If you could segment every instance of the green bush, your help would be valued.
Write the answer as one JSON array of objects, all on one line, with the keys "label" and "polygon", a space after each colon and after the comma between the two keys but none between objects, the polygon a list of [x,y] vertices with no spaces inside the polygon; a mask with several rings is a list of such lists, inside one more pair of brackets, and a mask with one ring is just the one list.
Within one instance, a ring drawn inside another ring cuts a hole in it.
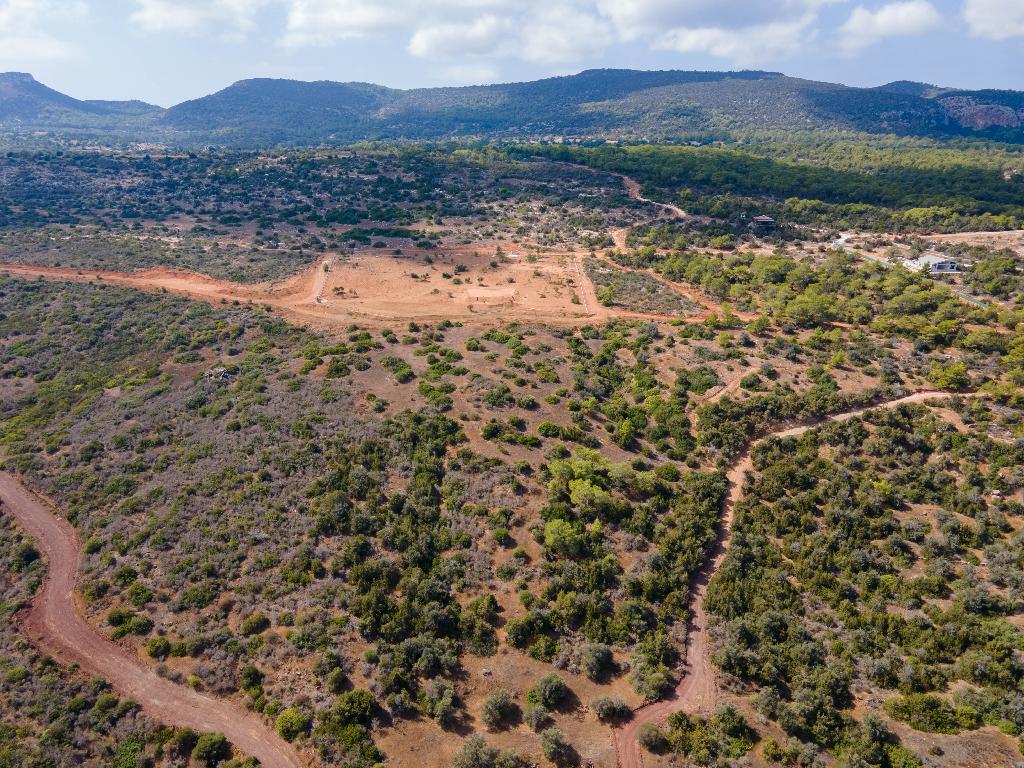
[{"label": "green bush", "polygon": [[528,704],[543,707],[547,710],[554,710],[566,702],[572,692],[562,677],[553,673],[540,678],[528,691],[526,697]]},{"label": "green bush", "polygon": [[255,613],[248,616],[241,624],[241,631],[244,636],[249,636],[263,632],[270,627],[270,619],[261,613]]},{"label": "green bush", "polygon": [[520,712],[512,693],[504,689],[499,689],[491,693],[485,700],[481,712],[481,720],[489,729],[496,729],[510,722]]},{"label": "green bush", "polygon": [[149,640],[146,646],[147,654],[154,659],[164,659],[171,653],[171,644],[167,638],[161,636],[157,636]]},{"label": "green bush", "polygon": [[503,752],[491,746],[479,735],[473,733],[451,759],[451,768],[516,768],[521,765],[521,762],[513,753]]},{"label": "green bush", "polygon": [[591,701],[590,707],[595,713],[599,720],[603,722],[612,721],[629,717],[631,713],[630,709],[621,698],[613,698],[606,696],[599,696]]},{"label": "green bush", "polygon": [[977,711],[970,707],[964,706],[955,708],[940,697],[930,694],[912,693],[907,695],[891,699],[885,702],[885,710],[894,718],[907,723],[917,730],[928,732],[951,734],[976,728],[981,724]]},{"label": "green bush", "polygon": [[653,723],[643,723],[638,730],[638,740],[641,746],[649,752],[658,753],[664,751],[667,746],[667,740],[664,734],[658,726]]},{"label": "green bush", "polygon": [[550,760],[557,765],[569,762],[573,756],[574,751],[565,738],[561,730],[555,727],[550,727],[543,731],[541,735],[541,745],[544,755]]},{"label": "green bush", "polygon": [[191,759],[212,767],[230,755],[230,746],[225,736],[219,733],[206,733],[199,736],[191,753]]},{"label": "green bush", "polygon": [[276,720],[275,726],[278,734],[284,739],[289,742],[307,733],[310,727],[311,723],[309,716],[299,709],[295,707],[290,707],[281,711]]}]

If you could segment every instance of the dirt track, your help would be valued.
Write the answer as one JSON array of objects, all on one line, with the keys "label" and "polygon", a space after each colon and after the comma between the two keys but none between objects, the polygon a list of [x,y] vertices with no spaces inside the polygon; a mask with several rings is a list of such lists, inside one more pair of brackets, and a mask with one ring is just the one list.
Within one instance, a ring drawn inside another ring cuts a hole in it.
[{"label": "dirt track", "polygon": [[[295,323],[322,330],[335,330],[355,322],[373,327],[414,320],[420,322],[459,320],[483,325],[502,324],[515,320],[571,326],[614,319],[672,321],[682,315],[639,312],[602,306],[575,253],[549,250],[529,262],[515,253],[505,259],[497,270],[485,267],[492,257],[466,253],[455,247],[433,254],[437,264],[426,268],[407,258],[397,258],[370,249],[344,257],[329,253],[301,273],[277,283],[242,284],[185,271],[159,268],[127,272],[19,264],[0,264],[0,273],[26,279],[105,284],[152,292],[166,291],[209,303],[238,302],[266,305]],[[623,267],[600,255],[613,268],[646,274],[702,308],[685,319],[697,322],[724,311],[722,306],[691,287],[668,280],[653,270]],[[677,206],[643,198],[638,182],[621,175],[629,197],[660,208],[659,216],[686,217],[687,213]],[[441,279],[445,262],[468,269],[459,284]],[[627,229],[613,233],[616,243],[624,247]],[[750,316],[733,312],[745,321]]]},{"label": "dirt track", "polygon": [[102,636],[86,622],[76,603],[75,590],[80,561],[80,544],[77,531],[15,477],[0,471],[0,498],[4,507],[38,543],[46,557],[48,569],[41,592],[36,595],[27,614],[22,616],[22,628],[40,648],[65,662],[74,662],[87,672],[103,677],[121,694],[139,703],[145,712],[158,722],[202,731],[223,733],[237,749],[258,759],[264,768],[303,768],[306,764],[292,747],[282,740],[256,715],[225,701],[204,695],[159,677],[130,652]]},{"label": "dirt track", "polygon": [[712,712],[718,700],[717,674],[712,660],[708,621],[704,603],[709,582],[724,561],[731,538],[734,509],[741,496],[745,476],[752,468],[752,453],[755,447],[772,438],[795,437],[827,421],[843,421],[860,416],[871,410],[894,408],[904,404],[921,403],[931,399],[950,398],[954,394],[938,391],[922,391],[888,402],[831,416],[817,422],[785,428],[752,442],[727,472],[728,489],[723,508],[719,538],[712,553],[694,579],[692,595],[692,613],[686,641],[686,662],[681,679],[670,696],[636,710],[632,719],[622,727],[613,731],[617,761],[620,768],[642,768],[643,755],[638,736],[641,727],[648,723],[663,725],[671,714],[681,710],[691,714]]},{"label": "dirt track", "polygon": [[[295,750],[276,736],[258,717],[227,702],[202,695],[158,677],[128,651],[102,637],[88,625],[75,604],[74,592],[79,562],[79,542],[74,528],[57,516],[14,477],[0,471],[0,499],[43,548],[50,566],[42,592],[34,601],[23,628],[43,649],[108,679],[118,691],[135,699],[156,719],[169,724],[222,732],[241,750],[258,758],[267,768],[298,768],[304,765]],[[296,321],[312,327],[337,327],[340,321],[350,322],[357,316],[327,292],[339,263],[330,255],[302,273],[280,284],[243,285],[191,273],[156,268],[130,274],[0,263],[0,272],[20,277],[66,282],[96,282],[150,291],[167,291],[207,302],[235,301],[265,304]],[[644,763],[637,736],[643,723],[663,723],[673,711],[710,712],[719,699],[704,603],[707,585],[724,560],[731,537],[733,511],[741,495],[744,477],[751,468],[752,448],[771,437],[796,436],[816,425],[787,428],[751,444],[730,469],[719,542],[695,578],[692,595],[692,616],[687,639],[686,668],[671,697],[639,709],[629,723],[613,732],[618,763],[625,768],[639,768]],[[583,275],[575,256],[571,260],[579,285],[582,311],[574,315],[538,313],[534,307],[520,307],[521,313],[537,322],[574,324],[613,316],[664,319],[668,316],[608,311],[597,303],[592,284]],[[704,306],[704,313],[688,319],[699,320],[722,307],[648,270],[643,270]],[[406,316],[412,319],[450,318],[446,306],[429,308],[412,300]],[[676,206],[643,199],[637,182],[622,176],[631,198],[656,205],[671,215],[683,217],[687,214]],[[873,407],[886,408],[951,395],[940,392],[922,392]],[[830,417],[837,422],[861,415],[867,408]],[[500,310],[493,317],[502,323],[516,317]],[[390,288],[382,276],[369,275],[369,280]],[[625,239],[625,231],[616,234],[616,241]]]}]

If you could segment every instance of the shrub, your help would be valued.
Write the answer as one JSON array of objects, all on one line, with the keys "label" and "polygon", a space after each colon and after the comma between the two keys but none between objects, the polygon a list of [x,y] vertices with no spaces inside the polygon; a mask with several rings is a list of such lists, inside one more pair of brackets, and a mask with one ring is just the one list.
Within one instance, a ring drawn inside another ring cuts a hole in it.
[{"label": "shrub", "polygon": [[608,645],[601,643],[586,643],[580,647],[578,660],[580,669],[588,678],[594,681],[599,681],[606,675],[613,662],[613,657],[611,649]]},{"label": "shrub", "polygon": [[513,753],[503,752],[489,745],[481,736],[474,734],[469,737],[457,753],[452,757],[451,764],[452,768],[515,768],[522,763]]},{"label": "shrub", "polygon": [[652,723],[643,723],[638,730],[638,740],[641,746],[649,752],[656,753],[664,751],[667,745],[667,740],[664,734],[658,726]]},{"label": "shrub", "polygon": [[198,734],[190,728],[182,728],[175,730],[170,742],[172,752],[179,757],[186,758],[190,756],[198,741]]},{"label": "shrub", "polygon": [[332,714],[346,724],[360,724],[368,726],[371,724],[373,713],[376,703],[372,694],[364,689],[355,689],[338,696],[332,706]]},{"label": "shrub", "polygon": [[442,726],[448,724],[453,718],[455,711],[455,693],[453,685],[448,680],[436,679],[429,681],[424,690],[424,708],[427,714]]},{"label": "shrub", "polygon": [[613,698],[606,696],[599,696],[592,700],[591,704],[591,708],[602,722],[626,718],[631,714],[631,710],[621,698]]},{"label": "shrub", "polygon": [[537,430],[539,435],[546,438],[558,438],[561,434],[561,427],[554,423],[546,421],[538,425]]},{"label": "shrub", "polygon": [[630,678],[635,691],[647,701],[656,701],[672,686],[667,667],[660,664],[652,664],[640,659],[634,661],[634,668]]},{"label": "shrub", "polygon": [[240,676],[240,685],[242,690],[251,691],[259,690],[262,684],[263,678],[263,674],[258,668],[253,665],[247,665],[242,670]]},{"label": "shrub", "polygon": [[541,744],[542,750],[545,756],[554,763],[559,764],[569,762],[573,755],[573,750],[566,740],[561,730],[555,727],[550,727],[543,731],[541,735]]},{"label": "shrub", "polygon": [[191,753],[191,758],[208,766],[213,766],[230,755],[230,746],[225,736],[219,733],[206,733],[199,736]]},{"label": "shrub", "polygon": [[242,622],[241,631],[243,635],[249,636],[263,632],[270,627],[270,621],[266,616],[261,613],[255,613],[250,615]]},{"label": "shrub", "polygon": [[149,640],[146,646],[147,654],[154,659],[164,659],[171,653],[171,644],[165,637],[159,636]]},{"label": "shrub", "polygon": [[398,383],[406,383],[415,378],[415,374],[409,363],[397,357],[391,356],[381,359],[381,366],[393,374]]},{"label": "shrub", "polygon": [[34,545],[28,542],[24,542],[14,547],[12,554],[13,560],[14,570],[21,571],[25,569],[40,557],[39,552]]},{"label": "shrub", "polygon": [[519,710],[512,693],[504,689],[498,689],[485,699],[481,712],[481,720],[488,728],[495,729],[509,722],[515,717]]},{"label": "shrub", "polygon": [[552,673],[541,678],[527,691],[526,699],[529,704],[541,706],[548,710],[556,709],[565,702],[572,692],[561,676]]},{"label": "shrub", "polygon": [[947,702],[935,695],[912,693],[905,696],[889,699],[884,705],[887,712],[894,718],[905,722],[917,730],[929,732],[952,734],[978,727],[981,723],[977,713],[972,707],[959,707],[955,709]]},{"label": "shrub", "polygon": [[296,707],[290,707],[281,711],[276,720],[276,729],[278,734],[284,739],[289,742],[300,736],[308,732],[311,722],[309,716]]},{"label": "shrub", "polygon": [[527,706],[524,715],[524,721],[532,730],[537,731],[549,721],[549,711],[542,706],[538,705]]},{"label": "shrub", "polygon": [[337,694],[343,691],[348,682],[347,677],[343,669],[339,668],[334,668],[328,674],[326,680],[327,689],[331,692]]}]

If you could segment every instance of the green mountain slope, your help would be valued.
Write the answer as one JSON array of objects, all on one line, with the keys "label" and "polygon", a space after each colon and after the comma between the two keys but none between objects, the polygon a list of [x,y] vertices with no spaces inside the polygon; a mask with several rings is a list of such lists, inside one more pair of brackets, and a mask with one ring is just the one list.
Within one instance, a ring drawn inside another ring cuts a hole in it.
[{"label": "green mountain slope", "polygon": [[113,127],[123,126],[125,120],[131,121],[160,114],[164,111],[159,107],[139,101],[82,101],[61,93],[42,84],[26,73],[0,73],[0,126],[23,125],[27,127],[64,127],[69,128],[109,124]]},{"label": "green mountain slope", "polygon": [[778,73],[756,71],[720,72],[590,70],[578,74],[522,83],[402,90],[364,83],[310,82],[270,79],[243,80],[220,91],[164,110],[137,102],[83,102],[52,90],[21,73],[0,74],[0,136],[13,130],[41,129],[57,136],[74,136],[76,130],[112,131],[125,140],[158,141],[174,145],[213,144],[240,147],[337,143],[377,139],[514,138],[581,137],[629,139],[678,139],[702,133],[759,130],[841,130],[929,137],[971,136],[1024,144],[1024,93],[1009,91],[961,91],[901,80],[878,88],[858,88],[788,77]]}]

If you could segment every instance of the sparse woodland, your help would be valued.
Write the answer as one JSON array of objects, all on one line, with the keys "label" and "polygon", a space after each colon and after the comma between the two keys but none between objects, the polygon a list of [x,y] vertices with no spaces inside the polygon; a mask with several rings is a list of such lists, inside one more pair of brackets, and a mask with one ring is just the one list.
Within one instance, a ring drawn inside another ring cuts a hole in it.
[{"label": "sparse woodland", "polygon": [[[528,159],[522,149],[358,149],[350,153],[156,157],[18,155],[0,159],[0,173],[17,182],[0,197],[0,260],[94,269],[185,268],[245,282],[278,279],[307,265],[323,250],[380,242],[423,255],[487,236],[606,252],[583,261],[600,302],[637,314],[574,326],[410,320],[307,330],[255,304],[209,303],[103,285],[0,279],[0,437],[6,466],[46,492],[80,532],[84,558],[79,589],[87,618],[100,633],[136,651],[159,675],[257,712],[279,735],[325,767],[422,760],[421,745],[455,767],[615,763],[610,734],[635,708],[668,695],[683,675],[694,579],[719,541],[728,472],[754,439],[928,388],[965,393],[963,398],[878,412],[758,444],[735,511],[728,553],[708,589],[713,661],[721,676],[722,706],[640,732],[651,764],[909,766],[932,764],[978,735],[1004,758],[1024,728],[1023,400],[1024,362],[1018,255],[991,249],[969,251],[978,267],[965,278],[992,306],[969,305],[929,276],[859,262],[849,254],[750,235],[702,225],[650,224],[616,177]],[[0,766],[245,764],[218,736],[164,728],[97,681],[39,655],[8,619],[0,633]],[[4,617],[18,616],[44,573],[39,552],[5,517],[0,532]],[[680,177],[673,149],[660,169],[637,152],[606,149],[581,158],[613,172],[649,169],[651,186]],[[842,193],[882,208],[893,202],[895,181],[866,180]],[[1011,226],[1020,199],[1003,200],[967,173],[963,183]],[[721,309],[703,313],[667,283],[687,284]],[[611,248],[606,231],[631,224],[626,248]],[[132,178],[138,195],[115,193],[108,183]]]}]

